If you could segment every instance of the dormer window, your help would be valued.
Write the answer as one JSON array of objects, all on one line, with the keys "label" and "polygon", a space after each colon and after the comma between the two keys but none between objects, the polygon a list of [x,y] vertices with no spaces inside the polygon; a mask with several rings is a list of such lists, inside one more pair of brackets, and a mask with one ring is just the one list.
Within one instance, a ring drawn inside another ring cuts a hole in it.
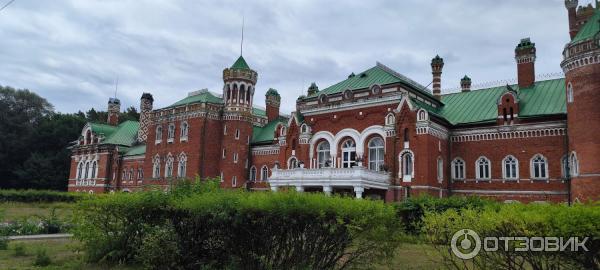
[{"label": "dormer window", "polygon": [[306,133],[310,132],[308,130],[308,126],[305,124],[304,123],[301,127],[301,133]]},{"label": "dormer window", "polygon": [[426,111],[422,109],[420,110],[419,111],[417,115],[417,120],[420,121],[426,121],[428,119],[428,115]]},{"label": "dormer window", "polygon": [[286,127],[284,126],[282,126],[280,132],[280,136],[285,136],[286,134]]},{"label": "dormer window", "polygon": [[393,113],[390,113],[386,116],[385,121],[385,125],[391,126],[395,124],[395,117]]}]

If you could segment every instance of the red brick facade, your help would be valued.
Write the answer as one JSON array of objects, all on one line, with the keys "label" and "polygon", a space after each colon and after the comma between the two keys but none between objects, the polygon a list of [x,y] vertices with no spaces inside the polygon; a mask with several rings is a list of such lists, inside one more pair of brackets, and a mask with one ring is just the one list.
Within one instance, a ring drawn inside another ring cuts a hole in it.
[{"label": "red brick facade", "polygon": [[[535,105],[531,93],[544,97],[545,85],[563,81],[541,82],[535,80],[535,43],[523,38],[515,50],[517,85],[471,91],[471,80],[465,75],[461,95],[492,95],[492,102],[479,112],[492,115],[479,121],[476,116],[453,111],[452,106],[474,107],[484,104],[457,104],[441,92],[443,59],[438,56],[432,60],[433,92],[381,64],[370,70],[347,78],[357,85],[369,80],[370,72],[379,72],[377,78],[394,78],[384,81],[338,89],[335,85],[322,92],[313,82],[306,95],[296,101],[296,111],[290,116],[279,115],[280,96],[275,90],[268,90],[266,97],[267,109],[262,114],[253,105],[257,73],[249,68],[242,58],[223,72],[224,90],[220,96],[202,90],[169,107],[150,111],[146,114],[136,141],[126,145],[104,144],[101,132],[113,132],[109,127],[85,126],[78,144],[73,149],[69,187],[70,191],[103,192],[118,190],[133,191],[154,186],[166,188],[183,178],[221,177],[222,187],[258,190],[278,190],[271,178],[299,191],[320,191],[397,201],[409,196],[425,194],[441,197],[475,195],[506,201],[534,202],[539,201],[558,202],[600,200],[600,138],[597,134],[600,125],[600,42],[593,40],[569,44],[564,51],[565,59],[561,65],[565,73],[564,85],[552,86],[567,97]],[[572,1],[566,1],[570,19],[571,38],[576,37],[580,22],[590,14],[575,11]],[[532,106],[544,106],[553,101],[552,113],[532,112]],[[94,177],[84,175],[87,164],[96,164]],[[141,105],[151,109],[151,97],[146,93]],[[313,175],[320,175],[326,170],[328,179],[307,180]],[[387,178],[385,186],[370,183],[379,177]],[[360,181],[356,182],[338,180],[349,175]],[[365,168],[370,172],[364,175],[359,173]]]}]

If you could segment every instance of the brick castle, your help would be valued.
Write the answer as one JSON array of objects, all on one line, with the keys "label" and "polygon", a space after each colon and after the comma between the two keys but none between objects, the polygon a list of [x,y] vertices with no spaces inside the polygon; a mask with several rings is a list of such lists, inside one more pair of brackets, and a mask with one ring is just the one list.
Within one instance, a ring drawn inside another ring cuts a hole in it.
[{"label": "brick castle", "polygon": [[515,49],[518,84],[472,90],[469,76],[462,77],[460,93],[441,93],[444,60],[437,55],[432,61],[432,90],[379,63],[363,72],[353,73],[337,84],[321,89],[314,83],[296,101],[296,111],[287,116],[279,113],[281,98],[275,89],[266,92],[266,110],[253,106],[258,73],[250,67],[241,55],[230,68],[223,69],[223,90],[217,94],[204,89],[193,93],[168,107],[154,110],[152,94],[144,93],[141,98],[139,122],[129,121],[118,124],[120,100],[109,98],[107,123],[87,123],[73,148],[68,191],[91,192],[133,191],[157,186],[165,189],[184,178],[220,177],[222,187],[277,191],[284,187],[298,190],[342,194],[396,201],[406,197],[426,193],[436,196],[479,195],[506,201],[551,201],[558,202],[600,200],[600,46],[600,8],[591,6],[578,7],[578,0],[568,0],[564,2],[568,12],[571,41],[564,47],[562,67],[564,78],[535,80],[536,44],[527,38],[520,41]]}]

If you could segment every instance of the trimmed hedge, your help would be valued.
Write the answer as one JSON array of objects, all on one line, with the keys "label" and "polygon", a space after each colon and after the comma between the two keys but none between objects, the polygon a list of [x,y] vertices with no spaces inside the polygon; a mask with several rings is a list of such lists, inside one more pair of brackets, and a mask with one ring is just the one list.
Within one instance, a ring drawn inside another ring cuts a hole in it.
[{"label": "trimmed hedge", "polygon": [[[484,207],[480,209],[468,209],[460,211],[453,209],[440,213],[425,213],[423,231],[427,235],[430,242],[438,249],[448,269],[600,269],[600,205],[576,205],[571,207],[564,205],[510,204],[497,207]],[[577,237],[581,240],[588,236],[586,247],[590,250],[551,252],[515,252],[516,242],[509,242],[509,251],[504,251],[504,242],[499,242],[500,250],[487,252],[482,249],[477,256],[470,260],[461,260],[454,256],[450,250],[450,242],[454,233],[462,229],[470,229],[476,232],[482,240],[486,237],[561,237],[566,238]]]},{"label": "trimmed hedge", "polygon": [[89,195],[81,193],[73,193],[56,191],[44,190],[18,190],[10,189],[8,190],[0,190],[0,202],[27,202],[25,203],[34,202],[75,202]]},{"label": "trimmed hedge", "polygon": [[398,215],[402,221],[405,230],[408,234],[415,235],[420,235],[424,217],[426,213],[441,213],[451,209],[458,211],[465,209],[482,209],[485,207],[498,207],[501,205],[495,201],[494,201],[480,197],[472,196],[455,196],[443,198],[428,196],[421,196],[417,197],[411,197],[403,201],[396,204]]},{"label": "trimmed hedge", "polygon": [[331,269],[372,267],[373,263],[384,262],[392,258],[401,236],[401,226],[393,206],[380,202],[293,192],[268,193],[218,190],[210,187],[219,185],[209,181],[208,188],[203,183],[184,190],[178,189],[170,193],[156,192],[143,192],[131,194],[119,194],[83,201],[78,211],[79,228],[75,234],[85,245],[86,253],[90,261],[97,262],[140,264],[152,269],[198,269],[203,267],[245,269]]}]

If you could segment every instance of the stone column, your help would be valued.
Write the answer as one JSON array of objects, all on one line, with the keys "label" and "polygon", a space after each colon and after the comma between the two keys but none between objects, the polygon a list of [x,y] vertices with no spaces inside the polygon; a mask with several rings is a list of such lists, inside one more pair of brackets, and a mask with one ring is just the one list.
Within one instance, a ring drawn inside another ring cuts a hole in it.
[{"label": "stone column", "polygon": [[360,186],[354,186],[354,191],[356,195],[357,200],[358,199],[362,199],[363,197],[364,188]]}]

